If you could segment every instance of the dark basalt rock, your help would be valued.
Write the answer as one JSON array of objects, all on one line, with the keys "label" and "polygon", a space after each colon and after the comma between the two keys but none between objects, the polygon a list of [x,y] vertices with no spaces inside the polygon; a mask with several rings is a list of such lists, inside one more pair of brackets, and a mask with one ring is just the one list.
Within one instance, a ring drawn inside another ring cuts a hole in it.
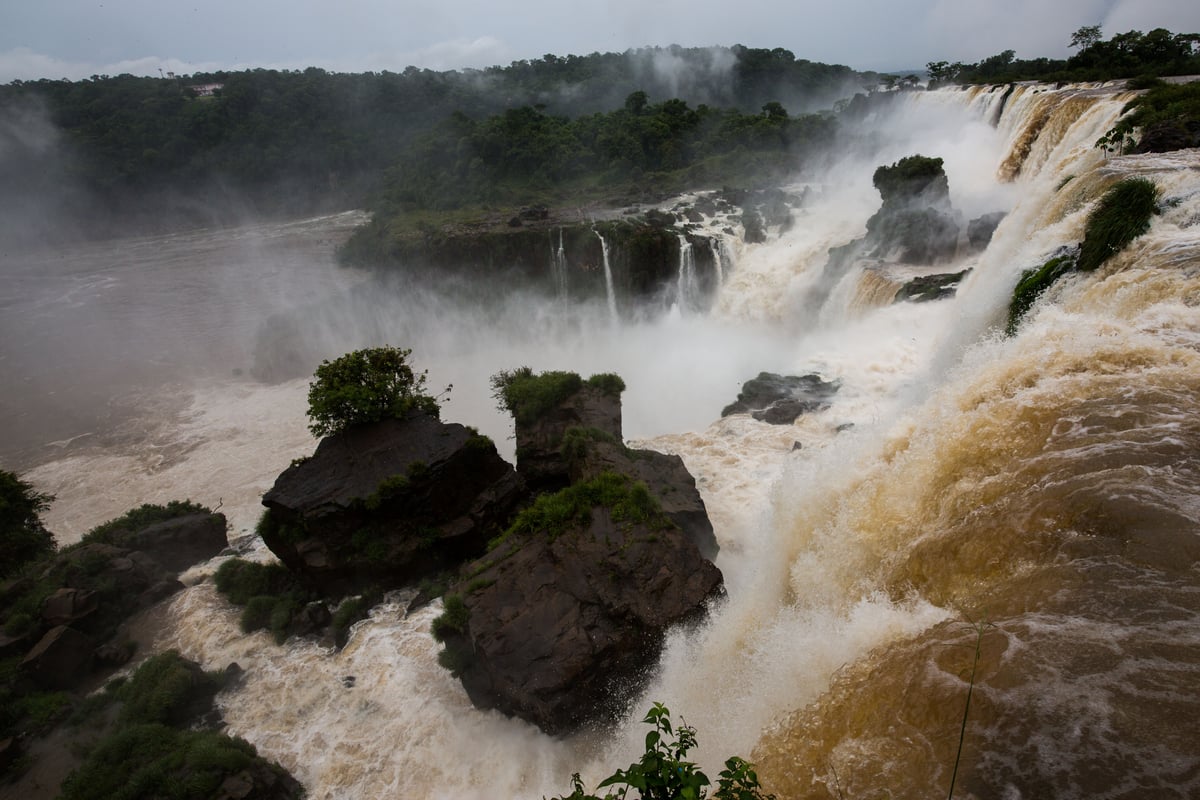
[{"label": "dark basalt rock", "polygon": [[590,442],[585,452],[571,459],[570,470],[571,482],[576,483],[592,479],[605,472],[614,472],[628,476],[646,485],[659,504],[663,512],[699,550],[701,556],[711,561],[718,557],[719,547],[705,505],[696,487],[695,480],[679,456],[652,451],[627,448],[618,441],[611,442],[599,441]]},{"label": "dark basalt rock", "polygon": [[830,405],[828,401],[837,391],[840,384],[836,381],[828,382],[813,374],[802,376],[784,376],[772,373],[762,372],[756,377],[745,383],[736,401],[722,409],[721,417],[748,412],[754,419],[772,424],[791,424],[802,414],[824,409]]},{"label": "dark basalt rock", "polygon": [[513,467],[499,457],[491,441],[458,424],[446,424],[431,416],[420,414],[354,427],[323,439],[314,455],[283,472],[262,501],[270,512],[260,530],[265,543],[288,568],[313,585],[330,593],[351,592],[373,582],[394,586],[415,580],[482,554],[488,540],[502,531],[525,490]]},{"label": "dark basalt rock", "polygon": [[958,285],[969,270],[953,273],[919,276],[908,282],[897,291],[894,302],[910,301],[915,302],[925,302],[953,297],[956,292]]},{"label": "dark basalt rock", "polygon": [[92,639],[79,631],[66,626],[58,626],[49,630],[25,656],[20,663],[21,671],[42,689],[59,690],[72,688],[88,675],[92,666],[95,648]]},{"label": "dark basalt rock", "polygon": [[117,531],[111,535],[111,542],[117,546],[146,553],[167,569],[177,573],[185,571],[193,565],[215,557],[228,547],[226,518],[221,513],[196,513],[176,517],[135,530]]},{"label": "dark basalt rock", "polygon": [[468,620],[462,631],[446,638],[448,661],[453,662],[472,701],[480,708],[494,708],[532,722],[549,734],[564,734],[615,715],[644,682],[670,626],[701,617],[708,601],[722,594],[722,575],[680,531],[671,527],[653,530],[642,524],[614,523],[607,508],[593,508],[590,522],[553,536],[537,534],[521,539],[511,538],[464,571],[473,577],[456,587],[466,607]]},{"label": "dark basalt rock", "polygon": [[969,221],[967,229],[967,236],[970,247],[973,252],[980,252],[988,246],[995,231],[1001,221],[1007,216],[1007,212],[992,212]]},{"label": "dark basalt rock", "polygon": [[571,428],[586,428],[612,438],[619,442],[622,438],[622,411],[620,395],[606,392],[596,387],[584,384],[579,390],[532,421],[516,420],[515,430],[517,469],[527,486],[536,491],[552,491],[563,488],[571,482],[570,465],[562,450],[564,436]]}]

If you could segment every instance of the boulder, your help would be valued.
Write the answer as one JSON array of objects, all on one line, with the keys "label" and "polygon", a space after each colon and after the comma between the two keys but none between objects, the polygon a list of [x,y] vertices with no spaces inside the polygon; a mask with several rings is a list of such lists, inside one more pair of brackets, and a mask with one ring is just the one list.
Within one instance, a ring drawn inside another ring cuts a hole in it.
[{"label": "boulder", "polygon": [[114,532],[111,539],[113,545],[146,553],[168,570],[177,573],[182,572],[194,565],[211,559],[228,547],[226,518],[220,513],[195,513],[176,517],[135,530]]},{"label": "boulder", "polygon": [[89,676],[92,665],[94,652],[94,645],[91,639],[81,632],[66,626],[58,626],[48,631],[21,662],[20,668],[33,682],[43,689],[54,690],[71,689]]},{"label": "boulder", "polygon": [[736,401],[722,409],[721,417],[747,412],[756,420],[773,424],[792,424],[799,415],[828,408],[830,399],[837,392],[840,383],[825,381],[816,374],[801,376],[786,376],[762,371],[757,377],[745,383]]},{"label": "boulder", "polygon": [[357,426],[322,439],[314,455],[285,470],[262,500],[268,511],[260,528],[263,540],[285,565],[315,587],[330,593],[351,592],[375,581],[390,586],[409,582],[458,564],[484,552],[488,541],[502,531],[525,490],[513,467],[500,458],[491,440],[461,425],[443,423],[431,415],[418,414]]},{"label": "boulder", "polygon": [[953,297],[956,293],[957,285],[970,270],[964,270],[956,273],[940,274],[919,276],[909,281],[900,288],[894,298],[894,302],[910,301],[915,302],[925,302]]},{"label": "boulder", "polygon": [[533,723],[549,734],[564,734],[612,718],[645,681],[660,652],[668,627],[701,618],[709,601],[723,593],[722,574],[683,533],[670,524],[615,522],[610,508],[593,507],[588,521],[555,533],[543,530],[521,538],[511,534],[496,549],[464,570],[471,577],[455,587],[466,617],[444,640],[447,647],[441,661],[458,674],[472,701],[480,708],[493,708]]},{"label": "boulder", "polygon": [[42,604],[42,620],[51,627],[67,625],[84,618],[95,612],[99,605],[98,592],[65,587],[54,591]]}]

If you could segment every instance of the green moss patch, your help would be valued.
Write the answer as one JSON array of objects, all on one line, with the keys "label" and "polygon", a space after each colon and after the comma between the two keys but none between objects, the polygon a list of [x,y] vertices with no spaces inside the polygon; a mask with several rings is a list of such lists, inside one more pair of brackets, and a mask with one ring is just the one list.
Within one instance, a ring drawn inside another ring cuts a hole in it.
[{"label": "green moss patch", "polygon": [[1108,191],[1089,215],[1076,269],[1086,272],[1095,270],[1109,258],[1149,229],[1151,217],[1157,212],[1158,189],[1152,180],[1141,178],[1130,178],[1121,181]]}]

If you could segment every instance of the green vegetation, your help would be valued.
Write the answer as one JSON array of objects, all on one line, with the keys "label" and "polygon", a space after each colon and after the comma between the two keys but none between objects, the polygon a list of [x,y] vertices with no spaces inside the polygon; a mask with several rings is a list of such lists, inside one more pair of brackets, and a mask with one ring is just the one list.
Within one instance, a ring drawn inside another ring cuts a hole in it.
[{"label": "green vegetation", "polygon": [[432,635],[439,643],[444,642],[451,634],[465,634],[469,620],[469,612],[461,595],[450,593],[443,597],[444,612],[432,621],[431,628]]},{"label": "green vegetation", "polygon": [[122,727],[102,740],[92,751],[83,765],[69,775],[62,787],[61,800],[205,800],[219,795],[219,789],[226,778],[250,767],[259,760],[255,748],[247,742],[211,731],[186,731],[159,724],[136,724]]},{"label": "green vegetation", "polygon": [[176,650],[169,650],[146,659],[129,679],[116,690],[115,695],[123,703],[118,719],[124,724],[141,724],[150,723],[179,726],[184,725],[210,707],[214,695],[224,686],[221,674],[205,672],[193,663],[185,660]]},{"label": "green vegetation", "polygon": [[1048,261],[1038,269],[1024,271],[1013,293],[1009,308],[1006,330],[1008,336],[1014,336],[1021,321],[1040,295],[1064,274],[1075,268],[1075,258],[1070,256],[1058,256]]},{"label": "green vegetation", "polygon": [[98,525],[81,537],[80,544],[95,543],[115,544],[119,533],[135,531],[141,528],[178,517],[199,513],[212,513],[211,509],[187,500],[182,501],[169,501],[167,505],[145,504],[129,511],[120,517]]},{"label": "green vegetation", "polygon": [[53,535],[45,529],[40,517],[54,498],[48,494],[38,492],[30,485],[11,472],[0,470],[0,580],[14,575],[26,564],[49,555],[55,551],[55,541]]},{"label": "green vegetation", "polygon": [[315,596],[302,586],[293,574],[280,564],[263,564],[232,558],[220,566],[214,576],[215,587],[233,604],[243,606],[240,624],[243,631],[247,633],[262,629],[270,629],[277,643],[283,643],[294,631],[296,617]]},{"label": "green vegetation", "polygon": [[501,371],[491,377],[490,382],[500,409],[510,412],[516,421],[523,424],[530,424],[580,390],[583,384],[582,378],[577,373],[564,371],[548,371],[535,375],[530,367],[522,366],[510,371]]},{"label": "green vegetation", "polygon": [[624,800],[629,797],[644,800],[673,800],[677,798],[724,800],[773,800],[774,795],[763,793],[753,765],[736,756],[725,760],[725,768],[719,774],[716,790],[710,795],[706,793],[712,782],[694,763],[686,760],[688,754],[697,744],[696,730],[687,724],[674,728],[671,722],[669,710],[662,703],[655,703],[642,721],[654,727],[645,737],[645,750],[640,760],[623,769],[619,769],[598,784],[598,790],[613,789],[600,795],[586,793],[578,773],[572,777],[572,793],[556,797],[552,800]]},{"label": "green vegetation", "polygon": [[1015,334],[1020,322],[1040,295],[1064,275],[1070,272],[1091,272],[1149,229],[1151,216],[1157,212],[1158,189],[1152,180],[1141,178],[1129,178],[1121,181],[1109,189],[1089,214],[1085,229],[1085,236],[1077,255],[1062,255],[1054,257],[1037,269],[1023,272],[1010,301],[1006,332],[1010,336]]},{"label": "green vegetation", "polygon": [[646,485],[614,472],[604,472],[593,479],[575,484],[555,493],[540,495],[533,505],[521,511],[507,530],[489,545],[493,549],[510,536],[521,536],[539,533],[555,538],[571,527],[589,523],[593,508],[607,507],[614,522],[629,524],[643,524],[654,531],[674,527],[674,523],[666,516]]},{"label": "green vegetation", "polygon": [[[427,372],[415,373],[408,361],[412,350],[384,346],[354,351],[331,361],[323,361],[316,371],[308,393],[310,428],[313,435],[320,437],[337,433],[355,425],[402,417],[415,411],[438,416],[440,412],[438,400],[424,393]],[[451,386],[443,394],[449,393]]]},{"label": "green vegetation", "polygon": [[603,442],[616,445],[624,450],[624,444],[612,434],[597,428],[576,426],[567,429],[564,433],[559,451],[570,465],[577,464],[587,456],[590,444],[596,442]]},{"label": "green vegetation", "polygon": [[[530,367],[523,366],[513,370],[496,373],[490,380],[494,396],[500,409],[508,411],[519,424],[531,424],[579,391],[585,383],[578,373],[563,371],[548,371],[535,375]],[[617,375],[610,373],[591,375],[586,384],[610,396],[618,396],[625,388],[624,381]]]},{"label": "green vegetation", "polygon": [[1123,114],[1114,127],[1096,143],[1106,151],[1131,152],[1162,151],[1200,146],[1200,81],[1184,84],[1164,84],[1160,82],[1125,106]]},{"label": "green vegetation", "polygon": [[912,155],[901,159],[890,166],[879,166],[873,174],[873,184],[880,193],[885,203],[892,198],[908,198],[916,195],[940,179],[945,180],[943,159],[916,155]]},{"label": "green vegetation", "polygon": [[590,386],[599,390],[604,394],[613,397],[619,397],[621,393],[625,391],[626,386],[623,380],[617,375],[613,373],[601,373],[595,374],[588,378],[587,383]]},{"label": "green vegetation", "polygon": [[950,83],[1005,83],[1027,80],[1078,82],[1111,80],[1138,77],[1200,74],[1200,33],[1174,33],[1160,27],[1145,33],[1134,30],[1103,40],[1099,26],[1085,26],[1074,32],[1069,45],[1079,51],[1069,59],[1017,59],[1015,51],[1007,50],[973,64],[941,61],[927,63],[932,86]]},{"label": "green vegetation", "polygon": [[1088,218],[1076,268],[1087,273],[1096,269],[1106,260],[1149,229],[1151,217],[1157,212],[1158,189],[1153,181],[1143,178],[1128,178],[1113,186],[1101,199]]},{"label": "green vegetation", "polygon": [[[0,109],[34,110],[46,115],[71,146],[71,182],[112,210],[114,218],[135,211],[172,211],[184,220],[195,213],[196,199],[227,200],[230,191],[248,198],[250,207],[289,213],[314,206],[356,208],[376,189],[387,166],[422,149],[416,142],[457,113],[473,123],[520,108],[572,119],[620,109],[632,115],[654,117],[651,105],[626,107],[626,98],[639,91],[649,98],[669,98],[682,91],[682,99],[754,115],[769,102],[794,110],[829,107],[834,101],[878,80],[876,74],[798,59],[788,50],[735,47],[727,48],[653,48],[587,55],[545,56],[481,70],[436,72],[411,66],[402,72],[339,74],[319,69],[222,71],[167,78],[99,75],[83,81],[50,80],[16,81],[0,88]],[[63,155],[41,140],[4,167],[26,167],[0,185],[51,185]],[[641,149],[636,130],[610,147]],[[476,157],[484,163],[493,151],[463,149],[468,167]],[[219,86],[209,97],[196,90],[204,83]],[[666,72],[654,66],[663,58],[677,66]],[[176,192],[193,202],[169,202]],[[530,153],[542,146],[531,141]]]}]

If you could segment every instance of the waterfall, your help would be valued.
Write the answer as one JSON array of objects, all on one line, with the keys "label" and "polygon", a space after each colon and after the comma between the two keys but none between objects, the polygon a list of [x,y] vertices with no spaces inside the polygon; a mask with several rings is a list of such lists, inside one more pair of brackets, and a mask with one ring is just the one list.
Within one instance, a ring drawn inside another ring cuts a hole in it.
[{"label": "waterfall", "polygon": [[685,310],[693,310],[699,307],[699,288],[696,275],[693,245],[682,233],[678,237],[680,250],[675,298],[675,305],[681,312]]},{"label": "waterfall", "polygon": [[563,238],[563,230],[560,226],[557,250],[552,250],[552,266],[555,282],[557,298],[565,302],[568,298],[568,270]]},{"label": "waterfall", "polygon": [[605,281],[606,295],[606,299],[610,320],[615,324],[619,322],[619,316],[616,301],[609,255],[609,249],[607,243],[602,235],[598,231],[594,231],[599,239],[601,244],[602,252],[602,259]]},{"label": "waterfall", "polygon": [[709,243],[713,258],[717,281],[717,287],[718,293],[724,284],[725,262],[725,251],[724,240],[714,236],[709,239]]},{"label": "waterfall", "polygon": [[[1106,158],[1091,145],[1120,115],[1127,94],[1102,87],[1022,87],[911,92],[883,124],[878,152],[838,164],[796,228],[739,252],[737,268],[721,271],[720,305],[713,313],[620,324],[604,236],[607,315],[566,320],[558,309],[498,297],[487,307],[464,306],[437,293],[375,291],[343,315],[307,315],[343,351],[374,335],[412,347],[435,385],[454,382],[454,400],[442,413],[504,442],[510,429],[492,404],[486,376],[517,364],[623,375],[626,434],[636,445],[678,454],[695,476],[720,542],[728,596],[705,624],[672,633],[649,688],[614,730],[554,740],[523,722],[476,710],[438,661],[429,626],[440,605],[411,610],[396,596],[374,609],[339,653],[302,640],[277,647],[266,634],[242,635],[236,611],[203,579],[215,565],[194,569],[167,612],[160,642],[215,670],[237,660],[246,679],[217,697],[230,730],[294,772],[315,799],[400,797],[525,798],[563,794],[577,771],[589,787],[642,751],[644,707],[658,700],[698,729],[702,767],[712,776],[731,753],[753,759],[767,788],[781,797],[914,797],[947,792],[967,689],[973,690],[958,781],[962,796],[1087,798],[1200,794],[1200,734],[1194,724],[1200,680],[1200,530],[1200,151]],[[171,406],[146,405],[153,431],[119,429],[74,447],[53,441],[27,479],[59,498],[46,517],[51,530],[82,529],[145,501],[224,498],[239,541],[250,547],[259,498],[281,469],[314,445],[303,429],[304,380],[270,386],[228,379],[228,369]],[[946,269],[971,269],[954,298],[930,303],[883,303],[893,277],[856,268],[819,321],[802,320],[798,301],[821,275],[829,248],[859,237],[879,202],[871,171],[916,152],[945,158],[953,203],[967,217],[1007,210],[987,249]],[[1038,300],[1014,338],[999,333],[1015,282],[1056,248],[1081,239],[1088,210],[1114,181],[1135,174],[1156,181],[1164,199],[1149,232],[1094,273],[1069,275]],[[744,381],[763,369],[842,381],[830,407],[781,427],[718,414]],[[199,249],[155,242],[182,263]],[[682,241],[676,303],[688,298]],[[21,342],[5,310],[0,341]],[[188,280],[200,282],[207,273],[189,261]],[[977,645],[980,657],[973,686],[967,686]]]}]

